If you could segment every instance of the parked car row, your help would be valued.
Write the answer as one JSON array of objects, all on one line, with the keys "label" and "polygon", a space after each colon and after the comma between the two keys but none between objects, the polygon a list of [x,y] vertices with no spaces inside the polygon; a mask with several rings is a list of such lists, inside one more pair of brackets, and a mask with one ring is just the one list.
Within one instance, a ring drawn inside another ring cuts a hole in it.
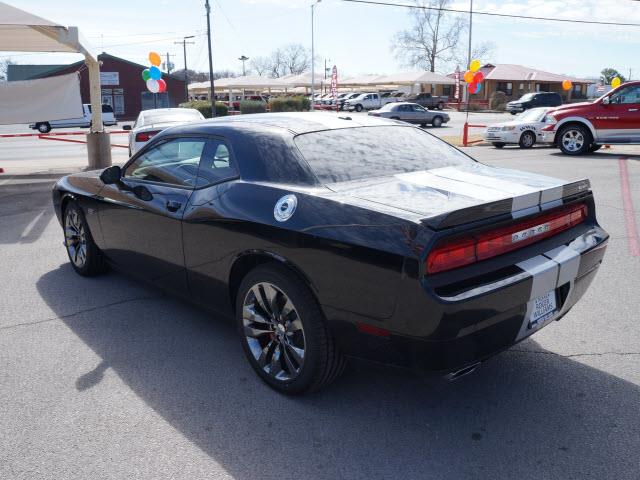
[{"label": "parked car row", "polygon": [[324,94],[320,93],[313,95],[313,102],[317,105],[338,105],[340,110],[358,111],[377,109],[389,103],[404,102],[409,102],[418,104],[426,108],[432,108],[440,110],[444,109],[449,100],[447,96],[434,96],[430,93],[409,94],[401,91],[391,91],[387,92],[356,92],[340,93],[335,100],[331,93]]}]

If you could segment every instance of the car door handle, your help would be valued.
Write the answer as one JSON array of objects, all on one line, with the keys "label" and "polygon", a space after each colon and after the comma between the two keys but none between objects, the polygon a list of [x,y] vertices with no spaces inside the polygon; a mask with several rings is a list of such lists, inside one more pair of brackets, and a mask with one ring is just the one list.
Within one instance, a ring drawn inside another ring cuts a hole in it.
[{"label": "car door handle", "polygon": [[171,212],[176,212],[181,208],[182,204],[182,203],[175,201],[167,201],[166,204],[166,209]]}]

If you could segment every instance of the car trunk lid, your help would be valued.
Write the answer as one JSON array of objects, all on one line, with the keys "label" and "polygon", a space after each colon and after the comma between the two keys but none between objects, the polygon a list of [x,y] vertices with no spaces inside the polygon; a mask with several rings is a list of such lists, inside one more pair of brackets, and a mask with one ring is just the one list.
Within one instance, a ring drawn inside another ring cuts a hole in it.
[{"label": "car trunk lid", "polygon": [[536,174],[475,163],[471,165],[442,168],[335,184],[328,187],[341,194],[389,208],[410,212],[424,224],[436,230],[452,227],[504,214],[511,214],[514,218],[518,218],[561,205],[563,198],[586,192],[591,188],[587,179],[570,182]]}]

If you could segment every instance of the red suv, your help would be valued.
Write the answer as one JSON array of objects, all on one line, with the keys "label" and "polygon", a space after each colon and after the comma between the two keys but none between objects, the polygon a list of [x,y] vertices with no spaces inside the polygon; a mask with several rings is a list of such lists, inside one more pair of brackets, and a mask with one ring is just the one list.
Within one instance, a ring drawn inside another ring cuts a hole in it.
[{"label": "red suv", "polygon": [[567,104],[553,109],[549,111],[545,120],[549,125],[542,128],[544,142],[553,143],[565,154],[578,155],[598,150],[603,144],[640,144],[640,81],[625,83],[593,102]]}]

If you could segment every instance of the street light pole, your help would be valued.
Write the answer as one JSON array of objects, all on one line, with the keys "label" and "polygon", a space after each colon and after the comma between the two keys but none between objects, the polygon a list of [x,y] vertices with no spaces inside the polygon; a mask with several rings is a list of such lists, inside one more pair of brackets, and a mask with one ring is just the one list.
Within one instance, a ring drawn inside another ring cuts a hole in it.
[{"label": "street light pole", "polygon": [[311,111],[315,110],[314,109],[315,83],[315,67],[314,69],[315,61],[314,34],[314,7],[323,0],[318,0],[311,5],[311,44],[312,56],[311,63],[312,61],[311,70]]},{"label": "street light pole", "polygon": [[246,60],[249,60],[249,57],[247,57],[244,55],[242,55],[242,56],[237,59],[241,61],[242,61],[243,75],[244,76],[246,76],[245,63]]},{"label": "street light pole", "polygon": [[189,44],[195,44],[195,42],[187,42],[187,38],[188,39],[194,38],[194,36],[188,36],[184,37],[182,42],[174,42],[174,44],[183,44],[184,64],[184,70],[185,92],[185,101],[189,101],[188,88],[187,62],[186,45]]},{"label": "street light pole", "polygon": [[212,110],[212,117],[216,117],[215,101],[214,94],[214,84],[213,71],[212,54],[211,37],[210,14],[210,9],[209,0],[205,0],[205,5],[207,16],[207,28],[208,50],[209,69],[210,85],[210,94],[209,96],[211,104]]}]

